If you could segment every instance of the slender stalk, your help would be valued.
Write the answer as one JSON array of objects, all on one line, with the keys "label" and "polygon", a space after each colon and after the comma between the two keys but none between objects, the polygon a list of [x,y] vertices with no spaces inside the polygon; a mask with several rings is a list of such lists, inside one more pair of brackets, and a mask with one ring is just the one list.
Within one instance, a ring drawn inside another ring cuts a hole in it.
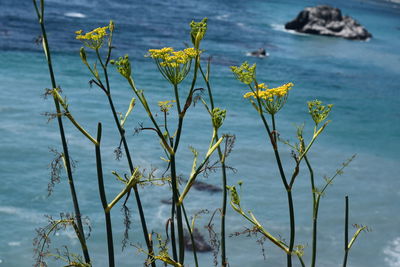
[{"label": "slender stalk", "polygon": [[177,130],[174,147],[174,152],[176,152],[178,148],[181,134],[182,129],[183,125],[184,114],[183,114],[181,109],[179,96],[178,87],[177,85],[174,85],[174,90],[176,102],[177,110],[179,118],[178,119],[178,125]]},{"label": "slender stalk", "polygon": [[[106,80],[106,88],[103,88],[108,100],[113,116],[116,125],[122,141],[126,156],[130,170],[131,174],[133,174],[134,170],[132,159],[129,148],[125,136],[125,131],[122,127],[117,114],[112,98],[107,69],[107,65],[109,61],[111,51],[111,47],[109,46],[107,59],[106,64],[103,64],[100,54],[98,49],[96,49],[96,54],[100,62],[104,72],[104,76]],[[149,255],[153,255],[154,253],[153,247],[151,242],[149,238],[149,235],[146,221],[137,185],[135,184],[133,188],[138,210],[142,228],[143,235],[148,249]],[[150,264],[154,267],[156,266],[154,261]]]},{"label": "slender stalk", "polygon": [[348,251],[349,253],[348,244],[349,244],[348,239],[348,228],[349,210],[348,196],[346,196],[345,199],[345,225],[344,242],[344,254],[343,267],[346,267],[347,265]]},{"label": "slender stalk", "polygon": [[[278,166],[281,177],[287,193],[288,204],[289,208],[290,226],[289,252],[287,255],[287,266],[290,267],[292,266],[292,254],[294,246],[295,236],[295,224],[294,205],[292,195],[292,187],[293,183],[288,184],[283,168],[278,149],[277,141],[276,136],[276,128],[274,115],[271,115],[272,118],[273,130],[272,134],[268,125],[264,115],[260,112],[263,122],[267,131],[270,136],[270,140],[271,140],[274,152]],[[259,105],[261,111],[261,103],[258,97]],[[290,180],[294,181],[294,177]]]},{"label": "slender stalk", "polygon": [[292,258],[291,258],[294,246],[295,234],[295,224],[294,211],[294,207],[293,202],[292,195],[291,191],[287,191],[287,194],[289,206],[290,224],[290,232],[289,251],[291,253],[287,254],[287,266],[290,267],[292,266]]},{"label": "slender stalk", "polygon": [[101,141],[102,127],[101,123],[98,124],[97,139],[97,145],[95,145],[96,161],[98,181],[99,192],[102,205],[104,212],[106,225],[107,237],[108,252],[109,264],[110,267],[115,267],[114,256],[113,238],[110,212],[106,210],[108,205],[107,203],[105,191],[103,177],[102,164],[100,147]]},{"label": "slender stalk", "polygon": [[[221,163],[222,173],[222,179],[223,195],[221,209],[221,261],[222,267],[224,267],[228,264],[226,256],[226,243],[225,224],[225,220],[227,205],[227,177],[226,172],[225,157],[222,152],[220,146],[217,147],[218,151],[219,159]],[[210,58],[207,66],[207,76],[203,71],[200,64],[199,69],[202,75],[207,87],[211,108],[212,111],[215,107],[214,103],[213,96],[209,79],[210,69]],[[216,140],[220,139],[217,132],[216,134]]]},{"label": "slender stalk", "polygon": [[172,198],[171,213],[171,222],[170,226],[171,238],[171,244],[173,257],[174,261],[178,262],[177,250],[176,246],[175,231],[175,222],[174,224],[175,218],[175,200],[176,199]]},{"label": "slender stalk", "polygon": [[[284,172],[277,145],[277,143],[271,131],[263,113],[262,112],[262,107],[261,102],[259,98],[257,98],[259,109],[259,114],[261,118],[269,136],[276,160],[282,181],[285,187],[287,194],[288,204],[289,208],[290,226],[290,231],[289,252],[287,255],[287,266],[290,267],[292,266],[292,254],[294,246],[295,236],[295,222],[294,207],[292,195],[292,185],[289,185]],[[274,133],[277,129],[273,129]],[[275,127],[275,122],[272,126]]]},{"label": "slender stalk", "polygon": [[184,254],[185,250],[184,245],[184,240],[182,220],[182,212],[181,205],[176,205],[179,201],[178,186],[176,173],[176,169],[175,155],[170,155],[171,168],[171,172],[172,188],[173,198],[175,202],[176,209],[177,225],[178,233],[179,255],[179,263],[183,265],[184,259]]},{"label": "slender stalk", "polygon": [[[65,162],[66,169],[70,190],[72,200],[78,228],[79,233],[82,237],[86,237],[85,236],[81,218],[81,214],[78,199],[76,193],[70,160],[69,152],[64,130],[62,118],[61,116],[57,116],[57,120],[58,124]],[[46,57],[51,81],[53,90],[57,85],[53,69],[50,48],[49,48],[47,36],[44,21],[44,0],[40,0],[40,11],[36,0],[33,0],[33,2],[41,29],[42,33],[43,47]],[[82,250],[86,263],[90,264],[90,257],[85,238],[83,238],[81,243]],[[61,114],[61,111],[59,103],[55,97],[53,96],[55,106],[57,114]]]},{"label": "slender stalk", "polygon": [[183,204],[182,203],[182,208],[185,220],[188,230],[189,234],[192,244],[193,253],[195,264],[196,267],[199,267],[197,255],[197,249],[195,243],[195,242],[192,230],[193,231],[194,229],[191,228],[186,211]]},{"label": "slender stalk", "polygon": [[304,158],[310,174],[311,188],[313,200],[313,208],[312,229],[312,248],[311,263],[311,267],[315,267],[316,263],[317,245],[317,227],[318,219],[319,201],[320,197],[316,197],[316,190],[314,180],[314,173],[310,163],[306,155]]},{"label": "slender stalk", "polygon": [[[226,188],[227,183],[226,168],[225,163],[226,162],[222,161],[222,174],[223,194],[222,206],[221,215],[221,263],[223,267],[226,267],[228,264],[226,254],[226,241],[225,224],[225,220],[227,205],[227,186]],[[217,149],[219,149],[218,153],[221,155],[223,153],[220,153],[220,148]]]},{"label": "slender stalk", "polygon": [[174,154],[174,151],[168,143],[164,136],[163,135],[161,130],[152,113],[143,94],[144,93],[139,92],[135,85],[134,81],[133,81],[132,77],[129,77],[128,82],[135,94],[139,99],[146,111],[155,128],[158,135],[161,141],[165,147],[167,151],[171,154]]},{"label": "slender stalk", "polygon": [[[176,105],[179,118],[178,123],[177,131],[173,148],[173,151],[170,152],[171,174],[173,197],[175,200],[177,220],[178,235],[179,245],[179,263],[182,264],[184,263],[184,251],[185,253],[184,242],[183,230],[182,221],[182,210],[181,205],[177,205],[179,202],[179,192],[176,174],[176,167],[175,154],[178,148],[183,125],[183,121],[187,107],[185,106],[184,113],[181,109],[178,88],[177,84],[174,84],[174,89]],[[186,100],[186,105],[192,96],[197,77],[197,73],[199,65],[199,54],[196,58],[195,68],[194,71],[194,75],[187,99]]]}]

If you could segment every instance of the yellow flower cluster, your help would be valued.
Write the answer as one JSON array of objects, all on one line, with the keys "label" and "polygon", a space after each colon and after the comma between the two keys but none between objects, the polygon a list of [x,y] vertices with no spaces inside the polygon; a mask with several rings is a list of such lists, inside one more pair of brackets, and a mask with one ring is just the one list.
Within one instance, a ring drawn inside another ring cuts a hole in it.
[{"label": "yellow flower cluster", "polygon": [[149,52],[149,56],[154,59],[156,59],[160,61],[159,63],[161,67],[166,67],[177,68],[181,65],[187,64],[190,60],[194,58],[198,55],[198,51],[196,49],[192,48],[187,48],[183,50],[177,51],[173,51],[175,50],[171,47],[164,47],[166,48],[158,49],[150,49]]},{"label": "yellow flower cluster", "polygon": [[172,108],[173,104],[175,101],[176,100],[169,100],[165,101],[160,101],[158,102],[158,106],[159,106],[161,111],[163,112],[167,112]]},{"label": "yellow flower cluster", "polygon": [[191,65],[192,59],[195,58],[199,55],[200,51],[194,48],[187,48],[183,50],[178,51],[174,51],[173,47],[165,47],[161,49],[149,49],[147,56],[153,58],[158,67],[159,70],[165,78],[173,84],[176,85],[183,81],[189,72]]},{"label": "yellow flower cluster", "polygon": [[104,38],[108,35],[107,30],[108,30],[110,26],[106,26],[104,27],[100,27],[93,30],[89,32],[84,34],[82,30],[76,31],[75,33],[76,35],[76,39],[83,41],[86,46],[93,49],[97,49],[101,47],[103,43]]},{"label": "yellow flower cluster", "polygon": [[[255,96],[257,96],[262,99],[270,101],[274,101],[274,97],[285,97],[288,93],[289,89],[290,91],[293,86],[293,83],[288,83],[276,88],[267,88],[264,83],[258,85],[258,90],[254,92],[249,92],[244,95],[244,98],[250,98],[248,97],[258,98]],[[261,90],[264,89],[266,90]]]}]

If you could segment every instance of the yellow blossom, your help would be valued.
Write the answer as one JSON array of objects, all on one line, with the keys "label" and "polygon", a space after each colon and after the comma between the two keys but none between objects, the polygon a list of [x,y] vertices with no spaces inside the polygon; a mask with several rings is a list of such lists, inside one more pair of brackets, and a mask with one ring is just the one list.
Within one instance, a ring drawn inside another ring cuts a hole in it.
[{"label": "yellow blossom", "polygon": [[159,106],[161,111],[164,112],[168,112],[171,107],[172,107],[174,102],[176,101],[174,100],[168,100],[166,101],[160,101],[158,102],[158,106]]},{"label": "yellow blossom", "polygon": [[109,29],[109,25],[104,27],[100,27],[93,30],[89,32],[84,34],[82,30],[76,31],[75,33],[76,35],[76,39],[83,41],[86,46],[93,49],[98,49],[102,46],[104,38],[108,35],[107,30]]},{"label": "yellow blossom", "polygon": [[289,90],[294,86],[291,82],[275,88],[267,88],[264,83],[258,84],[258,90],[246,93],[243,97],[246,98],[252,98],[260,100],[262,105],[268,113],[273,114],[277,113],[283,106],[286,102]]},{"label": "yellow blossom", "polygon": [[160,49],[149,49],[147,56],[153,58],[163,76],[169,81],[173,84],[179,84],[187,75],[190,69],[192,59],[199,55],[199,51],[193,48],[187,48],[183,50],[178,51],[174,51],[173,47],[165,47]]}]

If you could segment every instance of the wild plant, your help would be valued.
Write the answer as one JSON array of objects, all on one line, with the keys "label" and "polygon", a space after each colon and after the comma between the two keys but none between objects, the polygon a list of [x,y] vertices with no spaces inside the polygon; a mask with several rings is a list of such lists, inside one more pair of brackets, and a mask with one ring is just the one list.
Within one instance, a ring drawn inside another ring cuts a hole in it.
[{"label": "wild plant", "polygon": [[[292,266],[292,256],[296,256],[304,267],[304,245],[295,245],[296,227],[292,190],[300,171],[301,163],[305,162],[310,176],[313,216],[311,267],[316,266],[318,209],[321,197],[332,182],[354,158],[349,159],[332,177],[328,177],[324,186],[317,188],[308,154],[319,135],[325,130],[329,123],[327,119],[333,105],[324,105],[317,100],[308,103],[309,112],[315,124],[311,140],[306,142],[303,136],[304,125],[297,127],[297,143],[282,140],[277,128],[276,117],[285,104],[293,84],[288,83],[276,88],[270,88],[256,80],[256,65],[250,65],[246,62],[232,70],[236,78],[251,89],[245,95],[259,115],[264,126],[275,157],[281,180],[286,191],[289,212],[290,238],[288,243],[279,238],[264,227],[252,212],[247,212],[243,209],[238,191],[235,186],[228,186],[228,170],[235,170],[225,163],[235,143],[235,136],[220,133],[228,111],[217,106],[214,100],[211,82],[211,58],[204,65],[202,43],[207,31],[207,19],[190,23],[190,40],[192,46],[177,50],[171,47],[149,50],[145,56],[154,62],[156,68],[167,83],[174,97],[158,102],[156,112],[146,97],[146,91],[138,88],[133,77],[132,63],[128,55],[113,60],[115,25],[113,21],[106,25],[85,33],[81,30],[75,31],[76,39],[83,43],[79,53],[82,62],[91,75],[90,84],[96,86],[106,97],[119,137],[116,158],[126,157],[128,173],[123,175],[115,171],[111,173],[124,187],[111,201],[107,200],[104,176],[109,174],[103,172],[102,141],[108,136],[103,136],[102,123],[98,122],[96,135],[92,135],[74,116],[71,107],[56,81],[45,25],[44,0],[32,0],[42,32],[42,39],[51,81],[51,89],[46,89],[46,94],[53,97],[56,112],[50,115],[58,121],[63,153],[53,151],[57,158],[51,163],[52,169],[49,193],[59,180],[61,168],[66,170],[75,213],[61,214],[59,219],[49,218],[49,224],[38,230],[35,253],[36,259],[35,266],[46,266],[46,258],[61,260],[69,266],[92,266],[93,262],[90,257],[83,225],[89,225],[87,219],[82,219],[72,174],[72,161],[70,157],[63,123],[68,120],[93,146],[95,153],[99,201],[103,209],[108,252],[108,266],[113,267],[116,263],[111,211],[119,202],[122,206],[125,227],[123,247],[127,246],[131,215],[127,204],[133,192],[146,248],[136,246],[137,250],[146,255],[145,265],[155,267],[158,263],[178,267],[185,266],[187,240],[190,239],[192,253],[195,266],[199,266],[195,224],[198,216],[209,213],[203,210],[190,216],[185,209],[185,200],[197,182],[198,175],[221,169],[221,206],[214,211],[207,226],[214,251],[213,262],[217,267],[219,251],[221,266],[228,266],[226,214],[229,190],[231,207],[255,227],[247,232],[262,233],[264,240],[270,241],[287,254],[287,266]],[[130,115],[138,104],[144,109],[147,118],[134,132],[147,131],[154,134],[163,152],[162,158],[166,163],[166,170],[161,174],[151,171],[147,174],[145,169],[135,163],[126,136],[132,133],[125,127]],[[198,101],[210,117],[210,141],[205,148],[205,152],[202,156],[195,147],[190,147],[193,157],[190,174],[186,177],[181,177],[177,162],[186,162],[179,150],[186,116]],[[167,221],[165,235],[150,230],[146,219],[145,206],[140,195],[140,186],[155,185],[167,187],[171,194],[170,215]],[[69,252],[68,247],[54,252],[50,250],[50,237],[58,231],[71,226],[79,241],[83,257]],[[116,70],[126,82],[133,95],[125,112],[118,111],[114,102],[109,74]],[[357,237],[366,227],[360,226],[349,242],[348,229],[348,200],[346,196],[345,219],[345,252],[343,267],[347,264],[348,253]],[[295,166],[289,177],[280,156],[279,141],[291,147]],[[212,220],[219,215],[221,220],[219,234],[214,230]],[[182,90],[183,81],[190,79],[188,90]],[[202,81],[206,86],[206,90],[197,86]],[[186,230],[189,237],[184,238]]]}]

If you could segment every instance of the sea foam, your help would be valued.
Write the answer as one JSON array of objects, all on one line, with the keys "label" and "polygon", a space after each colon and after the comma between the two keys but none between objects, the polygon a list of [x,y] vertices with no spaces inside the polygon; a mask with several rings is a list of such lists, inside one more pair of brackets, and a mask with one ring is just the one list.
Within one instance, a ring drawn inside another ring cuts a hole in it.
[{"label": "sea foam", "polygon": [[397,237],[397,238],[393,240],[383,249],[383,253],[386,255],[385,260],[385,262],[389,265],[387,266],[393,267],[400,266],[400,237]]}]

